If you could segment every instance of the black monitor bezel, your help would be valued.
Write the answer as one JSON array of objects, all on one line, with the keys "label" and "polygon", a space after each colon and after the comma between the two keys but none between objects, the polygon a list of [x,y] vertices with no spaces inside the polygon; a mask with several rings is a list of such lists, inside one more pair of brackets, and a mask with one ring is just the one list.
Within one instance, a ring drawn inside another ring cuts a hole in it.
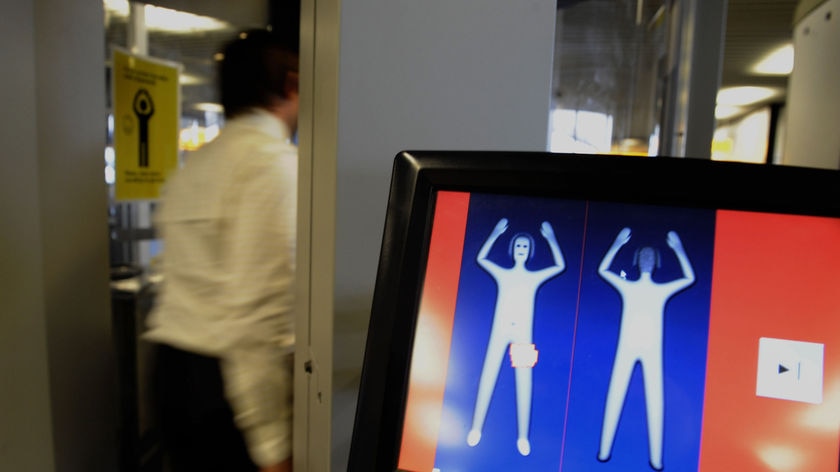
[{"label": "black monitor bezel", "polygon": [[563,154],[538,152],[470,151],[404,151],[395,156],[368,333],[348,466],[349,471],[394,471],[398,460],[414,331],[422,284],[436,193],[446,190],[606,201],[840,217],[840,171],[799,167],[711,161],[706,159]]}]

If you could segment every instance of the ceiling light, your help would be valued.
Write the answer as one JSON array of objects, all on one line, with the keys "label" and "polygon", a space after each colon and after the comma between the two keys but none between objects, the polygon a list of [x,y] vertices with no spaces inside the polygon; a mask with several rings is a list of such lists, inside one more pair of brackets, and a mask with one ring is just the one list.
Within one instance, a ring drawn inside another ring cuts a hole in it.
[{"label": "ceiling light", "polygon": [[752,69],[754,73],[765,75],[788,75],[792,72],[794,64],[794,49],[792,44],[786,44],[774,50],[761,59]]},{"label": "ceiling light", "polygon": [[719,120],[727,119],[735,116],[745,111],[743,107],[723,105],[718,105],[715,110],[715,118]]},{"label": "ceiling light", "polygon": [[181,73],[179,77],[179,82],[182,86],[199,85],[207,83],[208,81],[207,79],[193,74],[185,73]]},{"label": "ceiling light", "polygon": [[103,2],[105,10],[107,13],[115,15],[115,16],[124,17],[129,15],[129,4],[128,0],[104,0]]},{"label": "ceiling light", "polygon": [[147,27],[151,30],[157,30],[184,33],[189,33],[205,31],[222,31],[228,29],[232,29],[230,25],[223,21],[210,17],[192,14],[155,6],[146,5],[146,19]]},{"label": "ceiling light", "polygon": [[[213,18],[151,5],[145,5],[145,25],[149,30],[176,33],[192,33],[206,31],[217,31],[232,30],[232,26],[226,22]],[[128,17],[130,9],[128,0],[104,0],[104,5],[107,12],[118,17]]]},{"label": "ceiling light", "polygon": [[224,109],[221,104],[216,103],[204,102],[200,102],[202,103],[197,103],[193,105],[193,109],[194,108],[200,111],[217,113],[219,114],[223,113]]},{"label": "ceiling light", "polygon": [[746,106],[767,100],[780,94],[779,90],[775,88],[752,86],[741,86],[737,87],[730,87],[719,90],[717,97],[717,104],[727,106]]}]

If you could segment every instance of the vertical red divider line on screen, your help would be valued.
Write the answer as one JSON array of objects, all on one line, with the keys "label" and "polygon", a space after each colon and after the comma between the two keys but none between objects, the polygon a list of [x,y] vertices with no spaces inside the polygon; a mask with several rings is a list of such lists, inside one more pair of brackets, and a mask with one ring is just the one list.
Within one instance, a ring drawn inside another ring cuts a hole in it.
[{"label": "vertical red divider line on screen", "polygon": [[[448,362],[452,335],[469,203],[469,193],[457,192],[438,192],[433,222],[424,282],[417,320],[411,366],[408,391],[398,466],[401,470],[416,471],[431,471],[434,465],[443,404]],[[422,365],[437,360],[441,361],[431,369]]]},{"label": "vertical red divider line on screen", "polygon": [[562,472],[565,452],[565,445],[568,422],[569,408],[571,402],[572,380],[572,376],[574,368],[576,341],[580,311],[580,301],[583,277],[587,232],[588,228],[589,202],[587,201],[585,207],[583,229],[581,244],[581,252],[578,276],[578,287],[575,305],[575,316],[571,349],[567,387],[566,401],[563,424],[560,452],[560,465],[557,471]]}]

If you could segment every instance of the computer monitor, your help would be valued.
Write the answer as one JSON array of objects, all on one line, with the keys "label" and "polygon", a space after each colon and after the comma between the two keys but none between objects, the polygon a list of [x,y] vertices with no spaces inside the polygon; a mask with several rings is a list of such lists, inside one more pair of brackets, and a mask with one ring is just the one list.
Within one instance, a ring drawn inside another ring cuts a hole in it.
[{"label": "computer monitor", "polygon": [[684,159],[499,152],[401,152],[395,159],[349,460],[349,471],[665,471],[777,470],[836,471],[840,462],[840,171]]}]

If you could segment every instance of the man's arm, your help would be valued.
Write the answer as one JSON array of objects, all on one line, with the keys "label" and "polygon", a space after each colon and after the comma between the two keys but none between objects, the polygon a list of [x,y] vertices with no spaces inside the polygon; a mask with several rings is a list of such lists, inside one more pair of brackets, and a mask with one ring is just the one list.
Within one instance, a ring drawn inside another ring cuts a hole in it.
[{"label": "man's arm", "polygon": [[296,156],[287,155],[282,162],[258,153],[248,157],[233,181],[239,187],[232,192],[231,211],[223,231],[228,235],[221,250],[226,251],[227,271],[224,296],[229,330],[229,346],[222,358],[223,375],[227,397],[232,407],[237,426],[242,432],[252,459],[258,466],[265,467],[279,464],[291,457],[291,399],[292,386],[291,354],[294,338],[295,251],[297,192]]}]

